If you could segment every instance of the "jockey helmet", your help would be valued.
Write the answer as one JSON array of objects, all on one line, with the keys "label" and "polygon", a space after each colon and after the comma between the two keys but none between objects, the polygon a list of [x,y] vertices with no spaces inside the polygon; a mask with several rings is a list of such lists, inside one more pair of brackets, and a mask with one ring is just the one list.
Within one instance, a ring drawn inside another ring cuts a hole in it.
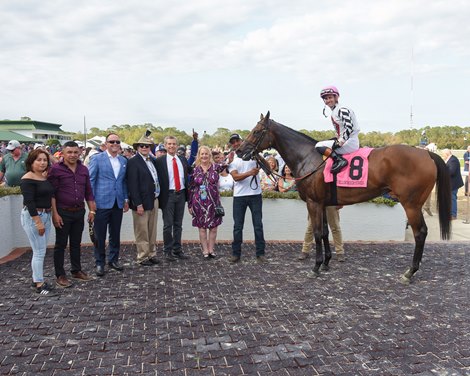
[{"label": "jockey helmet", "polygon": [[339,93],[338,89],[334,86],[328,86],[324,88],[323,88],[320,93],[321,98],[323,98],[328,95],[335,95],[339,97]]}]

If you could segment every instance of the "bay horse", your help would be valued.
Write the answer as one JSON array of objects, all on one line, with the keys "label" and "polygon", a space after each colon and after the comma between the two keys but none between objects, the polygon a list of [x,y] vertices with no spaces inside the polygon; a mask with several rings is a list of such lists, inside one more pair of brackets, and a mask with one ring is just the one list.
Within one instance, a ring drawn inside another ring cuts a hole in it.
[{"label": "bay horse", "polygon": [[[245,160],[260,158],[258,153],[271,147],[276,149],[290,168],[296,178],[299,195],[306,202],[309,214],[313,224],[316,252],[315,266],[312,271],[316,277],[320,274],[320,267],[327,270],[331,254],[328,241],[328,232],[325,216],[325,206],[334,205],[349,205],[366,201],[386,193],[396,197],[404,209],[415,240],[414,254],[411,266],[402,276],[402,281],[408,284],[419,268],[428,231],[422,212],[423,205],[436,183],[438,213],[441,239],[449,239],[451,231],[451,193],[449,173],[444,162],[440,156],[426,150],[404,145],[394,145],[373,149],[369,156],[369,164],[367,188],[347,188],[337,187],[331,183],[325,183],[323,173],[325,163],[322,155],[314,149],[317,141],[306,135],[270,119],[270,112],[265,116],[261,115],[260,120],[237,150],[237,155]],[[323,258],[322,239],[325,244],[325,259]]]}]

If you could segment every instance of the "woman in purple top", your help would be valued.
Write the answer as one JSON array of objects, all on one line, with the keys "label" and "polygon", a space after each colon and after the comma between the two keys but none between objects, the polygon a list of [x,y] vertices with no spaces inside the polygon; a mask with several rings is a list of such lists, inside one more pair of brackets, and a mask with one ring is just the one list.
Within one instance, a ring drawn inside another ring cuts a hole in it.
[{"label": "woman in purple top", "polygon": [[214,250],[216,239],[218,226],[222,223],[222,217],[217,217],[215,213],[215,207],[220,204],[220,198],[218,188],[219,173],[227,166],[213,163],[211,150],[206,146],[201,146],[198,151],[194,169],[192,175],[189,196],[188,208],[190,213],[193,217],[192,224],[194,227],[198,227],[200,240],[204,258],[207,259],[216,257]]}]

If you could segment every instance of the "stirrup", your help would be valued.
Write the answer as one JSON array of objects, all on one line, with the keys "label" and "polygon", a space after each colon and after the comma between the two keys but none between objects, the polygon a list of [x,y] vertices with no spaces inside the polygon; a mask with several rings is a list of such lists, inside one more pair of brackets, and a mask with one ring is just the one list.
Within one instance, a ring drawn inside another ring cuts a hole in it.
[{"label": "stirrup", "polygon": [[331,169],[331,173],[335,174],[339,173],[342,169],[348,165],[348,162],[343,158],[341,158],[334,162],[332,167]]}]

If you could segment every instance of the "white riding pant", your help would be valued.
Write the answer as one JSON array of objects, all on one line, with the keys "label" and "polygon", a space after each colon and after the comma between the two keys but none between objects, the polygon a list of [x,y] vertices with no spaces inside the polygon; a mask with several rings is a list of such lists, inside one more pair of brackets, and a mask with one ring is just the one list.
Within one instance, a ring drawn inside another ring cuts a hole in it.
[{"label": "white riding pant", "polygon": [[[341,154],[346,154],[351,153],[359,149],[360,147],[359,139],[357,135],[352,135],[341,147],[335,150],[336,153]],[[316,144],[315,148],[325,147],[332,148],[334,143],[334,140],[324,140],[326,141],[321,141]]]}]

